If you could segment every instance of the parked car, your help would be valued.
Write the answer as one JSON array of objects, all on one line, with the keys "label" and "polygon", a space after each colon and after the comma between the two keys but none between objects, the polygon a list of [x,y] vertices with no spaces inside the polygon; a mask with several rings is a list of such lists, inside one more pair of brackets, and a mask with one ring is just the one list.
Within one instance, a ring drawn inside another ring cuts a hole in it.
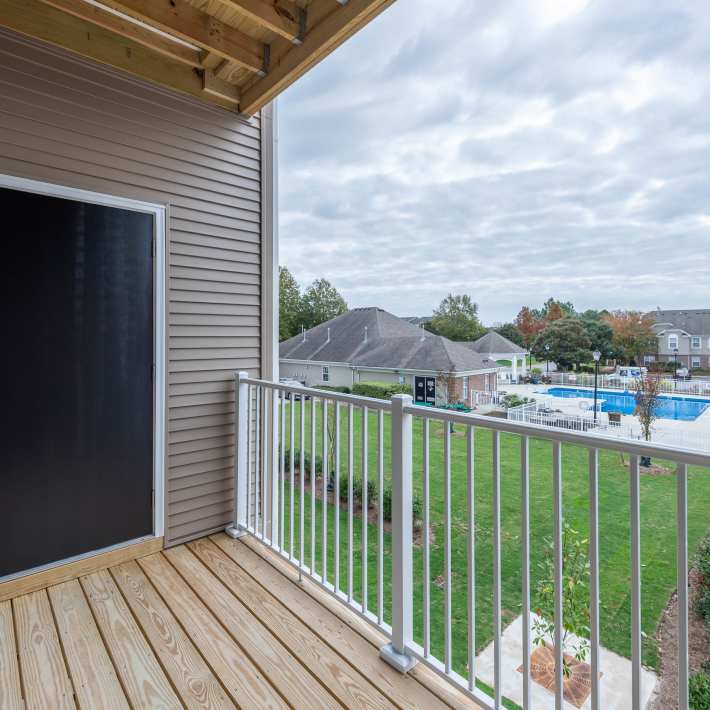
[{"label": "parked car", "polygon": [[[280,378],[279,383],[288,387],[302,387],[306,385],[299,381],[289,378]],[[309,395],[301,395],[300,393],[292,393],[290,391],[285,391],[285,399],[290,400],[292,394],[293,394],[293,400],[300,401],[302,397],[306,400],[310,399]]]}]

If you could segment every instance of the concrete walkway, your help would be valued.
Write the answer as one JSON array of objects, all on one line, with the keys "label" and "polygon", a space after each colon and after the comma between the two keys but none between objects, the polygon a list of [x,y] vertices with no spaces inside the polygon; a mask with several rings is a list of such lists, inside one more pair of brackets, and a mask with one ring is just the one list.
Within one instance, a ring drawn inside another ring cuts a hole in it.
[{"label": "concrete walkway", "polygon": [[[630,707],[632,667],[631,661],[601,647],[600,652],[600,671],[602,675],[600,682],[600,706],[607,710],[626,710]],[[523,620],[521,615],[504,630],[502,637],[501,669],[502,695],[522,706],[523,697],[522,673],[517,670],[522,665],[522,638]],[[477,659],[477,677],[489,685],[493,686],[493,642],[480,653]],[[537,708],[555,708],[555,694],[532,681],[532,707]],[[642,698],[641,707],[645,709],[653,693],[658,678],[653,671],[642,668]],[[565,702],[564,709],[577,710],[572,704]],[[589,698],[582,708],[588,708],[592,705]],[[535,617],[531,614],[531,624]]]}]

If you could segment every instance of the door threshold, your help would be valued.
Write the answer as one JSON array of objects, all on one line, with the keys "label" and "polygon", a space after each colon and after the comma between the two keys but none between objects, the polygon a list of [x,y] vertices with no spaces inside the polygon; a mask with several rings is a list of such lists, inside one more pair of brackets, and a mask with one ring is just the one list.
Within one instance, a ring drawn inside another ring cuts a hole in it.
[{"label": "door threshold", "polygon": [[0,577],[0,602],[68,581],[124,562],[158,552],[163,549],[163,537],[148,536],[86,553],[3,577]]}]

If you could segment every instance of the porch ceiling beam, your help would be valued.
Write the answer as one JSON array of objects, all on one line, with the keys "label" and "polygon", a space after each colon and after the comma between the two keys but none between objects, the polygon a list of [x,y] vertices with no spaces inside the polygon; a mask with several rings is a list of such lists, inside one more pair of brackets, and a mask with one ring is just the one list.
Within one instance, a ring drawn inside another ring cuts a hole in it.
[{"label": "porch ceiling beam", "polygon": [[300,33],[299,16],[301,9],[289,0],[277,0],[270,2],[263,0],[218,0],[221,4],[234,10],[250,20],[292,42],[299,41]]},{"label": "porch ceiling beam", "polygon": [[293,45],[281,37],[271,44],[270,69],[266,76],[255,80],[252,84],[243,90],[240,105],[240,112],[251,116],[313,66],[318,63],[359,29],[394,2],[396,0],[351,0],[343,5],[335,3],[331,0],[313,0],[308,6],[308,25],[301,45]]},{"label": "porch ceiling beam", "polygon": [[50,5],[62,11],[120,35],[162,54],[193,67],[201,67],[200,50],[191,48],[183,44],[170,39],[154,31],[120,15],[108,8],[104,8],[88,3],[83,0],[42,0],[45,4]]},{"label": "porch ceiling beam", "polygon": [[194,7],[185,0],[152,0],[148,3],[143,0],[100,0],[106,5],[190,43],[259,74],[264,74],[264,63],[265,45],[241,31]]},{"label": "porch ceiling beam", "polygon": [[236,92],[225,88],[210,82],[209,76],[206,87],[204,77],[195,69],[104,28],[45,4],[38,0],[0,0],[0,25],[14,31],[61,47],[98,62],[112,66],[139,77],[196,97],[209,100],[221,106],[234,110],[237,106]]}]

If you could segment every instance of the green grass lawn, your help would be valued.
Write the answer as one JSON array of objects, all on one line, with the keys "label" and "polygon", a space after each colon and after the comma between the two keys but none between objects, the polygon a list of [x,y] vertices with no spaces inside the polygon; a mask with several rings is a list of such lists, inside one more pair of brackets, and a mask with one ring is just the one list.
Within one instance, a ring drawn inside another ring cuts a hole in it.
[{"label": "green grass lawn", "polygon": [[[629,477],[619,455],[601,451],[599,476],[601,639],[603,646],[630,658],[630,560]],[[654,667],[659,665],[654,631],[676,583],[675,475],[642,475],[641,485],[642,553],[642,623],[644,635],[644,663]],[[478,428],[475,437],[476,648],[480,651],[493,637],[492,593],[492,477],[491,432]],[[452,596],[453,668],[466,676],[467,634],[467,529],[466,444],[463,427],[458,426],[452,440]],[[520,446],[518,437],[504,434],[501,438],[502,593],[504,623],[508,623],[521,613],[521,547]],[[431,521],[434,533],[431,548],[431,641],[433,654],[443,660],[444,626],[444,593],[435,580],[444,573],[443,520],[443,433],[441,425],[432,422],[430,434]],[[553,532],[552,446],[541,440],[530,441],[531,567],[533,591],[545,547],[544,539]],[[586,449],[565,444],[563,448],[563,503],[565,519],[586,537],[588,529],[588,474]],[[710,528],[710,470],[691,467],[688,483],[688,536],[691,555]],[[368,525],[368,607],[376,613],[377,527]],[[415,591],[415,641],[422,643],[422,549],[414,548]],[[361,537],[362,520],[354,518],[355,563],[353,573],[355,598],[360,601],[362,544]],[[422,492],[422,422],[414,419],[414,487]],[[341,586],[346,592],[347,574],[347,516],[339,511]],[[362,446],[362,414],[354,410],[354,476],[361,476]],[[377,416],[369,412],[369,479],[376,479]],[[334,555],[333,530],[336,518],[333,504],[328,506],[328,579],[333,583]],[[322,503],[316,500],[316,570],[322,570]],[[347,468],[347,407],[341,407],[341,475]],[[390,538],[385,534],[385,617],[389,621]],[[310,560],[310,494],[304,502],[306,563]],[[390,477],[389,416],[385,416],[385,477]],[[322,415],[317,406],[317,452],[321,453]],[[310,401],[306,405],[306,451],[310,445]],[[298,552],[298,496],[294,496],[296,523],[294,545]],[[295,430],[295,449],[300,448],[298,423]],[[296,423],[300,414],[300,403],[295,403]],[[284,510],[290,509],[287,495]]]}]

